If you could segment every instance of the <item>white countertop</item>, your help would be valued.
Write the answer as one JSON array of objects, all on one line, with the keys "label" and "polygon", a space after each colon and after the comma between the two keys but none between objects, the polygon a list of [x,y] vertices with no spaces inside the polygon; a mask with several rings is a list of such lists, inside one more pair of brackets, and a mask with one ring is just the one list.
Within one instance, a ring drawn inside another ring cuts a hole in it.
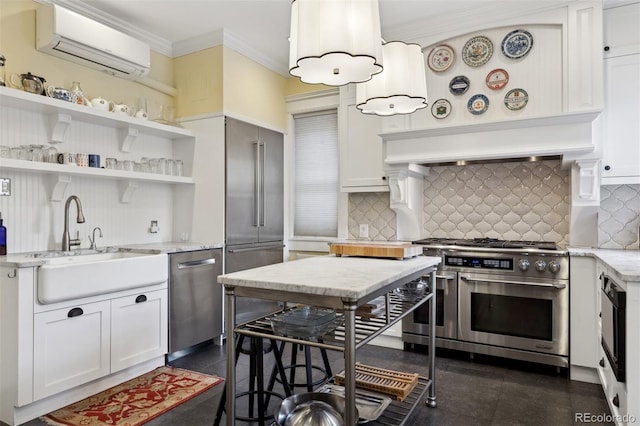
[{"label": "white countertop", "polygon": [[569,248],[569,252],[570,256],[589,256],[594,257],[602,261],[612,269],[623,279],[631,282],[635,281],[640,282],[640,250],[617,250],[589,248]]},{"label": "white countertop", "polygon": [[[152,243],[105,247],[99,247],[100,250],[115,251],[128,251],[153,254],[168,253],[175,253],[199,250],[222,248],[223,244],[207,244],[195,242],[161,242],[159,243]],[[42,265],[46,263],[46,256],[41,256],[49,251],[41,251],[9,254],[4,256],[0,256],[0,266],[16,267],[20,268],[35,267]],[[68,255],[79,255],[80,250],[71,250]],[[88,254],[97,252],[82,248],[82,252]]]},{"label": "white countertop", "polygon": [[402,278],[436,265],[442,260],[438,257],[419,256],[409,259],[400,260],[357,257],[337,257],[333,255],[326,255],[296,260],[218,276],[218,282],[227,285],[257,289],[274,290],[312,295],[344,298],[358,300]]}]

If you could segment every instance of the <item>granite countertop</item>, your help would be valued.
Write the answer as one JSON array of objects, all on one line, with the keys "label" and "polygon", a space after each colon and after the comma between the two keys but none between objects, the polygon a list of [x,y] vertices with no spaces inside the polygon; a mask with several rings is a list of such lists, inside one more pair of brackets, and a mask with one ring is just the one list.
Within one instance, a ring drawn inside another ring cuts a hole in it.
[{"label": "granite countertop", "polygon": [[[126,251],[153,254],[172,253],[209,249],[223,248],[223,244],[209,244],[194,242],[161,242],[157,243],[138,244],[118,246],[103,247],[99,247],[99,250],[80,249],[69,251],[67,255],[73,256],[74,255],[89,254],[106,251],[109,252]],[[0,266],[16,267],[20,268],[27,267],[36,267],[46,263],[47,253],[59,253],[59,251],[38,251],[34,252],[17,253],[0,256]]]},{"label": "granite countertop", "polygon": [[569,252],[570,256],[590,256],[599,259],[616,272],[620,277],[626,281],[636,281],[640,282],[640,250],[617,250],[607,249],[585,248],[569,248]]},{"label": "granite countertop", "polygon": [[402,278],[440,263],[441,258],[421,256],[403,260],[356,257],[339,257],[329,255],[301,259],[218,276],[218,282],[227,285],[257,289],[262,289],[322,296],[337,297],[358,300]]}]

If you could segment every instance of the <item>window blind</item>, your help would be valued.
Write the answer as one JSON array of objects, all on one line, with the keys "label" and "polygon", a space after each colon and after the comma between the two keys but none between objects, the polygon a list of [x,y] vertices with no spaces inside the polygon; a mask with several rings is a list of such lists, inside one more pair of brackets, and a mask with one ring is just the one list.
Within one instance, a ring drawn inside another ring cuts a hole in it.
[{"label": "window blind", "polygon": [[338,142],[337,111],[326,112],[294,116],[295,128],[295,164],[294,237],[337,237],[338,194],[339,190],[338,173]]}]

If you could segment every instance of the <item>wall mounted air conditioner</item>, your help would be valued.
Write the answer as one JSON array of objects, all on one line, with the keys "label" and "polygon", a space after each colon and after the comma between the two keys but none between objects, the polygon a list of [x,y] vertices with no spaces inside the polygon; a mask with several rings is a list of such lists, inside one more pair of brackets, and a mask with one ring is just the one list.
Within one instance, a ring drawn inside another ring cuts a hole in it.
[{"label": "wall mounted air conditioner", "polygon": [[57,5],[53,4],[39,4],[37,8],[36,23],[37,31],[36,44],[37,50],[119,77],[134,80],[147,75],[150,68],[150,47],[143,42],[103,24]]}]

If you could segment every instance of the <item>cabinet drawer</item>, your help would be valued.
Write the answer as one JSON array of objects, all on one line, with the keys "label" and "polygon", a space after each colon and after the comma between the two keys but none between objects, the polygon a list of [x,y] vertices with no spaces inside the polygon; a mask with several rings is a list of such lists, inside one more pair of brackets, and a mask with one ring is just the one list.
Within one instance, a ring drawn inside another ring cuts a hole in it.
[{"label": "cabinet drawer", "polygon": [[111,338],[111,369],[112,373],[167,353],[168,347],[168,302],[167,289],[155,291],[145,292],[120,298],[112,299],[111,304],[112,313]]},{"label": "cabinet drawer", "polygon": [[109,374],[110,331],[110,301],[104,301],[40,313],[34,315],[34,400],[40,399]]}]

